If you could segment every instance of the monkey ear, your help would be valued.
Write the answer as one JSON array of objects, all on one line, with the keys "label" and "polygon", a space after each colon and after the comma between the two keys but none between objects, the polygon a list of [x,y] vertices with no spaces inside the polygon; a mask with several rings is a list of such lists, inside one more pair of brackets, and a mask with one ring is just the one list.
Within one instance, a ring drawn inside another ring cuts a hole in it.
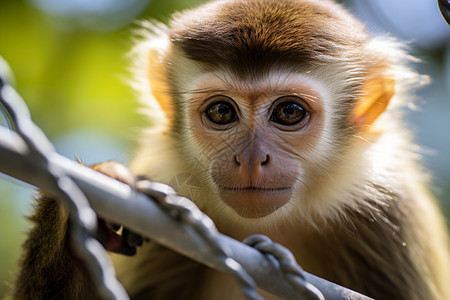
[{"label": "monkey ear", "polygon": [[148,78],[152,94],[159,104],[167,118],[171,117],[173,113],[172,104],[164,66],[161,60],[161,53],[156,49],[150,49],[148,56]]},{"label": "monkey ear", "polygon": [[355,128],[359,128],[363,126],[373,124],[378,117],[384,112],[395,92],[395,81],[393,77],[383,72],[381,72],[367,81],[363,88],[361,97],[357,102],[352,114],[352,123]]}]

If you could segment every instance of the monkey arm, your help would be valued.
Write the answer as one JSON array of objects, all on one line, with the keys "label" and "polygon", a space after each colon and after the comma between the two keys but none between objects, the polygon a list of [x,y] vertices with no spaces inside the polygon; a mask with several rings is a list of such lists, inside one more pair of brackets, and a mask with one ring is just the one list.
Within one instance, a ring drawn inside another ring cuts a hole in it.
[{"label": "monkey arm", "polygon": [[[34,224],[24,245],[24,252],[20,262],[19,269],[12,295],[14,299],[64,299],[68,298],[85,299],[92,299],[96,297],[96,290],[85,265],[76,255],[77,251],[71,245],[69,227],[70,222],[68,213],[59,200],[40,193],[35,200],[35,210],[30,219]],[[113,231],[112,226],[99,218],[98,223],[97,238],[107,250],[128,255],[136,254],[136,246],[142,244],[142,237],[123,229],[122,236]],[[134,184],[134,178],[123,165],[111,161],[98,164],[91,167],[93,169],[129,185]]]},{"label": "monkey arm", "polygon": [[95,294],[95,290],[84,265],[74,254],[70,247],[70,241],[68,231],[68,215],[63,208],[61,203],[54,199],[42,195],[35,200],[36,209],[30,220],[34,223],[23,246],[24,250],[21,259],[18,272],[12,293],[12,299],[65,299],[76,298],[80,299],[85,298],[93,299]]}]

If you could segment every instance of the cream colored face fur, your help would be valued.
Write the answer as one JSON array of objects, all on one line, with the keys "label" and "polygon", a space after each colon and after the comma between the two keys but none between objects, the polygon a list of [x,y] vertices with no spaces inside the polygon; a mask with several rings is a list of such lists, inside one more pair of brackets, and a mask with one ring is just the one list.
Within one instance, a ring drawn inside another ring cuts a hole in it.
[{"label": "cream colored face fur", "polygon": [[[323,165],[324,156],[315,153],[329,153],[328,144],[330,131],[324,130],[327,125],[326,107],[330,104],[328,91],[320,82],[304,74],[274,71],[263,77],[251,80],[240,80],[225,72],[205,73],[180,88],[184,95],[183,103],[189,103],[186,108],[187,114],[187,140],[194,141],[187,145],[203,167],[201,173],[218,196],[217,209],[240,218],[248,219],[277,218],[285,216],[302,202],[309,190],[310,180],[318,165]],[[299,123],[287,126],[270,119],[277,106],[286,102],[299,104],[305,111],[304,117]],[[224,125],[217,125],[207,117],[207,109],[218,102],[225,102],[236,112],[236,120]]]},{"label": "cream colored face fur", "polygon": [[[240,79],[225,71],[205,72],[193,62],[174,54],[178,68],[173,83],[179,95],[180,110],[184,112],[180,122],[182,127],[181,144],[184,154],[171,156],[170,162],[177,156],[185,157],[174,169],[180,170],[186,168],[201,182],[202,193],[193,199],[220,227],[224,226],[228,228],[245,224],[246,228],[277,228],[287,222],[306,223],[317,225],[324,221],[339,218],[345,208],[359,205],[359,197],[354,198],[355,184],[359,178],[371,178],[366,167],[371,162],[364,159],[366,148],[374,147],[367,138],[342,136],[336,126],[343,121],[334,113],[348,95],[342,82],[347,75],[340,71],[339,65],[324,66],[304,72],[291,72],[284,70],[274,70],[259,78]],[[284,128],[269,120],[274,107],[284,97],[295,97],[308,111],[308,119],[305,125],[297,128]],[[237,112],[238,121],[219,129],[205,118],[205,110],[219,96],[226,97]],[[270,163],[263,166],[237,166],[235,161],[238,154],[249,157],[270,156]],[[336,152],[345,148],[340,141],[352,138],[347,151]],[[181,194],[188,196],[187,191],[179,190]],[[383,168],[387,164],[382,162],[378,167]],[[321,78],[334,78],[327,82]],[[360,190],[360,195],[368,191]]]}]

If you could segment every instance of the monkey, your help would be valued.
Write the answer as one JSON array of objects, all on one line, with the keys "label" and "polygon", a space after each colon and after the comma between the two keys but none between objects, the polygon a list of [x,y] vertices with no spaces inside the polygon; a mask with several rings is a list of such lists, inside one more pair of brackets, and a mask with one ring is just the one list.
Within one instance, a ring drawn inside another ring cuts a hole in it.
[{"label": "monkey", "polygon": [[[114,162],[101,163],[93,168],[132,186],[137,175],[170,185],[178,175],[190,183],[173,186],[180,195],[189,196],[215,223],[220,232],[239,240],[251,234],[264,234],[288,248],[306,271],[376,299],[450,299],[450,271],[449,242],[445,221],[430,190],[428,175],[420,164],[420,155],[402,118],[402,107],[410,97],[408,90],[425,80],[408,66],[414,60],[400,43],[388,38],[372,36],[359,21],[341,5],[328,0],[215,0],[173,15],[168,25],[145,23],[131,55],[135,59],[136,86],[142,95],[141,101],[153,126],[143,130],[128,169]],[[35,224],[28,237],[12,294],[14,299],[43,298],[92,299],[98,296],[83,264],[68,246],[67,213],[55,199],[45,196],[38,199],[36,212],[32,218]],[[118,276],[132,299],[242,299],[239,289],[231,278],[150,241],[139,247],[133,257],[111,253]],[[105,243],[107,249],[121,253],[134,254],[134,250],[118,235],[112,238],[107,234]],[[273,295],[261,291],[265,299],[280,299]],[[197,187],[197,193],[192,193],[191,186]]]}]

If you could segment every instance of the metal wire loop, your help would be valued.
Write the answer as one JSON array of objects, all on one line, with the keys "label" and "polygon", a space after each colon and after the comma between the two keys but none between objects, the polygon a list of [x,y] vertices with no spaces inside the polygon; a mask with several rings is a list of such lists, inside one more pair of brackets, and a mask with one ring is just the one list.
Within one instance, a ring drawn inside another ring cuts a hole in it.
[{"label": "metal wire loop", "polygon": [[221,244],[217,237],[218,232],[212,220],[206,214],[202,213],[192,201],[184,197],[177,195],[173,189],[166,185],[159,183],[155,183],[148,180],[142,180],[137,182],[136,186],[139,191],[144,193],[157,200],[160,204],[170,215],[177,216],[183,224],[192,228],[206,243],[215,255],[218,263],[222,265],[223,271],[231,275],[238,283],[243,293],[248,299],[257,300],[262,299],[256,291],[256,285],[254,281],[237,261],[231,258],[229,254],[226,246]]},{"label": "metal wire loop", "polygon": [[311,300],[323,300],[325,299],[322,293],[314,286],[307,281],[304,275],[303,270],[297,263],[292,253],[285,247],[272,241],[266,235],[253,235],[246,238],[243,242],[248,245],[258,250],[264,254],[273,256],[279,262],[280,269],[291,286],[301,295],[306,299]]}]

